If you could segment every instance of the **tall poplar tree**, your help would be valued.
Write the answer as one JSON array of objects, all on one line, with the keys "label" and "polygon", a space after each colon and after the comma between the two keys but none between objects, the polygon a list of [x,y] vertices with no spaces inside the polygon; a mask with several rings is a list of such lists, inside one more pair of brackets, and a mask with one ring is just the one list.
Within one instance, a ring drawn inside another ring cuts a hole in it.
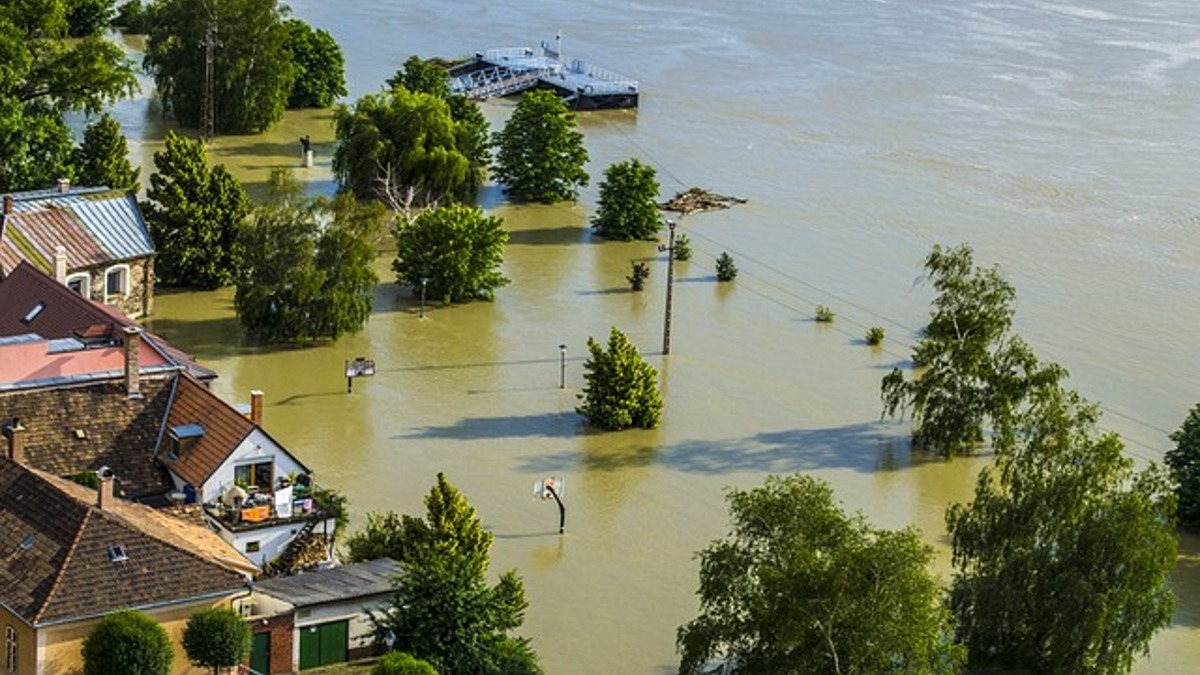
[{"label": "tall poplar tree", "polygon": [[103,185],[116,189],[137,191],[139,187],[140,168],[133,168],[128,157],[128,145],[118,122],[106,113],[96,122],[87,126],[81,146],[75,150],[74,159],[76,183],[87,186],[99,186]]}]

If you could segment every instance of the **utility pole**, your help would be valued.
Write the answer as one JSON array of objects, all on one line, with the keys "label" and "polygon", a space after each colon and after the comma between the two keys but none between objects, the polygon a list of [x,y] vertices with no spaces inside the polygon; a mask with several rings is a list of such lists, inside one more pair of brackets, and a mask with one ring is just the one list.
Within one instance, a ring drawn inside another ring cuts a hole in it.
[{"label": "utility pole", "polygon": [[667,220],[669,232],[669,243],[665,246],[659,245],[658,250],[668,252],[668,270],[667,281],[665,314],[663,334],[663,355],[670,355],[670,337],[672,313],[673,271],[675,251],[675,235],[676,223],[671,220]]},{"label": "utility pole", "polygon": [[207,29],[205,38],[201,45],[205,51],[205,69],[201,97],[201,110],[200,133],[202,138],[206,141],[211,141],[215,134],[215,96],[214,49],[217,44],[215,24],[210,23]]}]

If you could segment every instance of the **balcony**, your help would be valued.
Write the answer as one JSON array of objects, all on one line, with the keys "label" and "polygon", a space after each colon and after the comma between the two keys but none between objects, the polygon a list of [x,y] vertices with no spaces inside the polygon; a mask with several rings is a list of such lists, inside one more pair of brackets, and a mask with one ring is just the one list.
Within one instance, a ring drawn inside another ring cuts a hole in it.
[{"label": "balcony", "polygon": [[207,516],[224,528],[234,533],[286,524],[299,523],[333,517],[319,502],[314,495],[315,490],[303,485],[294,485],[268,491],[261,487],[233,488],[221,498],[204,504],[203,508]]}]

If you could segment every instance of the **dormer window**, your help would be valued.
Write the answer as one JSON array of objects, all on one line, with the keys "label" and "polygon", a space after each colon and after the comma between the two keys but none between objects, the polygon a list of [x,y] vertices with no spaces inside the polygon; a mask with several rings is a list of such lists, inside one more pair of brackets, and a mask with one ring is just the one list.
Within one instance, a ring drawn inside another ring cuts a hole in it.
[{"label": "dormer window", "polygon": [[174,426],[169,429],[170,446],[168,454],[168,459],[177,460],[204,436],[204,429],[200,424],[189,424]]}]

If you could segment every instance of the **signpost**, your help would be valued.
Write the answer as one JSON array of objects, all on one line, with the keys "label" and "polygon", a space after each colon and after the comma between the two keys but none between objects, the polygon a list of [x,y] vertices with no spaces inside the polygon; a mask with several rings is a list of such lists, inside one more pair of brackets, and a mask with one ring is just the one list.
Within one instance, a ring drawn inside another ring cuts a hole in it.
[{"label": "signpost", "polygon": [[374,376],[375,372],[375,361],[362,357],[358,357],[352,361],[348,360],[345,361],[345,375],[347,379],[347,394],[352,393],[353,379],[357,377],[367,377]]}]

